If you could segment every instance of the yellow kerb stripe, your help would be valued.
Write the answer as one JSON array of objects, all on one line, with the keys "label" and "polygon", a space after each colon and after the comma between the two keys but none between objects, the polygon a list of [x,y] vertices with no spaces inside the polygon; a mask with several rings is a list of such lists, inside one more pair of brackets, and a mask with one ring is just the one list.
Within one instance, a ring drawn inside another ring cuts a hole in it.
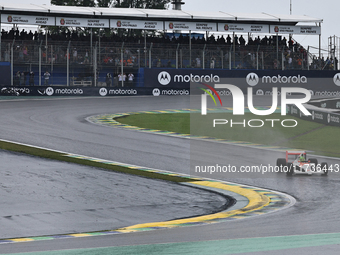
[{"label": "yellow kerb stripe", "polygon": [[258,210],[268,205],[270,201],[268,197],[257,192],[251,189],[242,188],[241,186],[235,186],[217,182],[203,181],[190,182],[190,183],[202,186],[209,187],[231,191],[246,197],[249,201],[248,205],[241,209],[234,210],[226,212],[222,212],[208,215],[190,218],[184,219],[175,220],[163,222],[155,222],[151,223],[139,224],[124,228],[118,230],[121,231],[128,231],[134,229],[142,228],[159,227],[165,227],[169,228],[173,227],[177,227],[177,225],[182,224],[197,222],[212,221],[216,219],[220,219],[251,212],[251,211]]}]

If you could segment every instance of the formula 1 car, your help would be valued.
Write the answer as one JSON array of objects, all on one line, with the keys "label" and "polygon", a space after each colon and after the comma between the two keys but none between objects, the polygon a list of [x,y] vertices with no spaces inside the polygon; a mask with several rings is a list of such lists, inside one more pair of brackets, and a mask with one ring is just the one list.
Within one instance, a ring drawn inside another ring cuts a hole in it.
[{"label": "formula 1 car", "polygon": [[297,174],[301,173],[302,174],[306,174],[311,175],[314,173],[320,173],[324,175],[328,175],[328,164],[325,162],[318,164],[318,160],[315,158],[309,158],[307,161],[307,155],[305,151],[286,151],[286,158],[278,158],[276,164],[277,167],[279,167],[285,171],[287,175]]}]

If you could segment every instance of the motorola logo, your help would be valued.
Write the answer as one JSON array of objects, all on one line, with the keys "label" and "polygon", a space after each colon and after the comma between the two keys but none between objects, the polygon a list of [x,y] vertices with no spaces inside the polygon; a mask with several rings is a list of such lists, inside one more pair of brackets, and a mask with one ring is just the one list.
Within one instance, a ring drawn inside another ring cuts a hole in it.
[{"label": "motorola logo", "polygon": [[156,89],[153,89],[152,94],[153,92],[153,96],[159,96],[160,94],[160,90],[158,88],[154,88]]},{"label": "motorola logo", "polygon": [[158,78],[158,82],[162,85],[168,85],[171,81],[171,76],[168,72],[164,71],[163,71],[159,73]]},{"label": "motorola logo", "polygon": [[255,73],[249,73],[246,77],[246,81],[248,85],[253,86],[257,85],[259,81],[259,78],[257,74]]},{"label": "motorola logo", "polygon": [[263,96],[264,95],[264,91],[260,89],[256,91],[256,95],[259,96]]},{"label": "motorola logo", "polygon": [[334,81],[335,85],[340,86],[340,73],[336,73],[338,74],[335,74],[333,78],[333,83]]},{"label": "motorola logo", "polygon": [[108,92],[106,88],[100,88],[99,92],[100,96],[106,96]]},{"label": "motorola logo", "polygon": [[51,87],[47,87],[45,91],[46,95],[51,96],[54,94],[54,89]]}]

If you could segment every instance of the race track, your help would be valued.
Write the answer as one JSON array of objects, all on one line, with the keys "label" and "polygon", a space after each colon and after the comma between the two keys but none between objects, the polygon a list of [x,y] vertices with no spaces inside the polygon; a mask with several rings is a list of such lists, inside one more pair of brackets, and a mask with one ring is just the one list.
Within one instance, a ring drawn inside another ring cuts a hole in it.
[{"label": "race track", "polygon": [[[85,118],[94,115],[110,113],[190,108],[189,97],[179,97],[142,97],[58,99],[20,100],[0,101],[1,112],[3,117],[0,121],[2,139],[68,152],[131,164],[189,174],[190,160],[214,164],[218,163],[222,164],[227,162],[236,166],[249,165],[274,164],[277,157],[281,157],[282,153],[265,149],[247,147],[202,140],[194,140],[158,135],[119,128],[115,128],[97,125],[87,122]],[[318,176],[300,176],[288,177],[284,174],[270,173],[264,175],[260,173],[246,174],[236,173],[230,174],[218,173],[207,176],[211,178],[229,181],[277,190],[291,195],[296,198],[297,202],[293,207],[278,212],[250,218],[200,226],[188,227],[109,236],[80,238],[5,245],[1,246],[0,253],[7,253],[49,250],[115,246],[143,244],[149,244],[245,238],[311,234],[336,233],[340,230],[340,221],[337,214],[340,208],[337,193],[340,187],[340,178],[338,173],[329,173],[328,177]],[[270,98],[263,98],[261,102],[265,106],[270,103]],[[328,164],[339,164],[337,160],[327,159]]]}]

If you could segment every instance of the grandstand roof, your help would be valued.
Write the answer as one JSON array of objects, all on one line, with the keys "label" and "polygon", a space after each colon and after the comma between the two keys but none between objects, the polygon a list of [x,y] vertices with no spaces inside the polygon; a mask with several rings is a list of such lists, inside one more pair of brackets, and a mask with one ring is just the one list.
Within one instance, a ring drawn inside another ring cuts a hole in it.
[{"label": "grandstand roof", "polygon": [[247,23],[277,24],[284,25],[294,25],[298,23],[319,23],[323,21],[322,19],[301,15],[280,15],[264,13],[251,14],[247,13],[228,13],[227,11],[211,12],[200,12],[177,10],[142,9],[130,8],[103,8],[87,7],[65,6],[54,6],[30,4],[24,4],[0,3],[0,12],[3,14],[39,15],[46,16],[61,16],[74,17],[109,18],[155,20],[165,21],[172,20],[216,22]]}]

